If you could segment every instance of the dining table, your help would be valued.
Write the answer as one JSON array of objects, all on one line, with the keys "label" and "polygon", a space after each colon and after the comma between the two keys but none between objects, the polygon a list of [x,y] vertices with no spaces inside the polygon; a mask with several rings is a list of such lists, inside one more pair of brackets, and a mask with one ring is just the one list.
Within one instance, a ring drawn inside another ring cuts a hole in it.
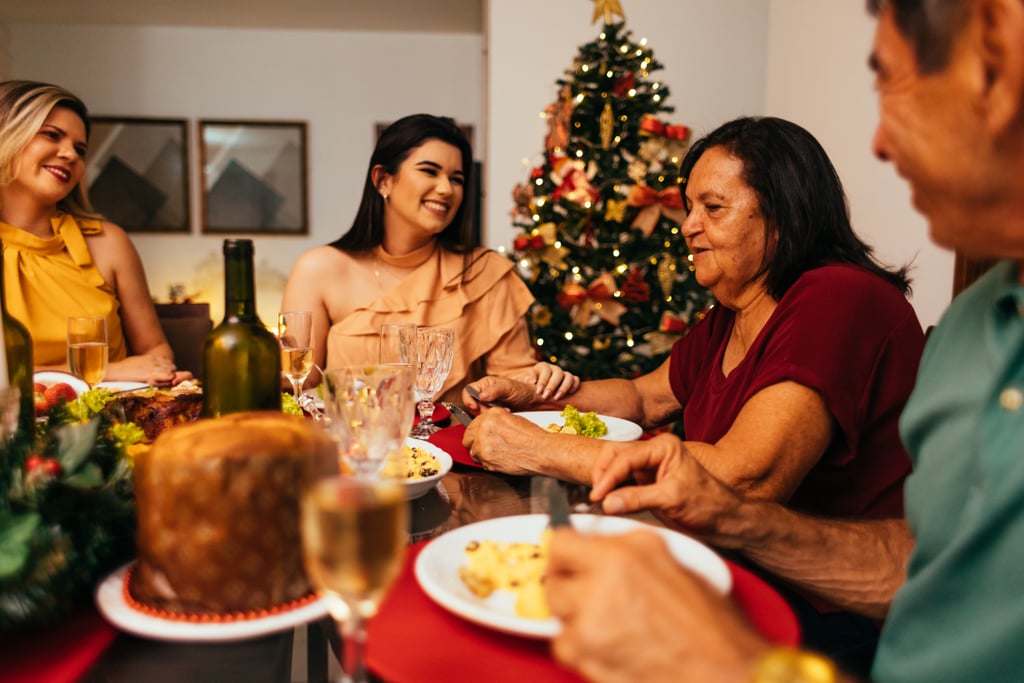
[{"label": "dining table", "polygon": [[[399,683],[479,681],[580,681],[574,673],[558,665],[550,654],[548,640],[507,633],[470,622],[435,603],[421,588],[414,573],[415,560],[427,545],[450,530],[486,520],[532,513],[541,509],[531,490],[531,478],[488,471],[475,462],[461,443],[465,426],[445,419],[429,441],[452,456],[453,466],[431,491],[410,501],[410,534],[401,572],[368,625],[366,660],[373,680]],[[334,625],[328,615],[272,633],[224,641],[180,641],[123,632],[103,618],[94,606],[83,606],[63,622],[51,628],[5,635],[0,644],[0,683],[263,683],[325,683],[338,671],[336,662],[341,645]],[[779,592],[736,558],[724,558],[731,577],[731,597],[762,635],[781,645],[798,646],[801,635],[795,614]],[[571,506],[589,506],[587,486],[562,482]],[[658,524],[652,515],[635,515],[638,521]]]}]

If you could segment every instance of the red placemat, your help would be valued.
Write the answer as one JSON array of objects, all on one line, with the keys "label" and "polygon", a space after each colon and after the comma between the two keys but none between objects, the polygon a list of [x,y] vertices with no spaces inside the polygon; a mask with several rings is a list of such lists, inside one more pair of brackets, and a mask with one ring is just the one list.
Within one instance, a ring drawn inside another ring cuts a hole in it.
[{"label": "red placemat", "polygon": [[462,441],[467,427],[460,424],[454,424],[440,430],[429,437],[428,441],[442,449],[452,456],[453,461],[465,465],[480,468],[480,464],[472,460],[468,450],[463,446]]},{"label": "red placemat", "polygon": [[[517,637],[476,625],[450,613],[435,603],[423,592],[415,578],[413,567],[417,556],[428,541],[409,546],[401,575],[368,626],[367,662],[371,670],[392,683],[413,682],[420,683],[439,682],[454,683],[486,680],[490,683],[511,683],[549,681],[579,682],[579,677],[559,666],[550,655],[548,641]],[[763,581],[745,569],[727,562],[733,578],[732,595],[760,633],[771,641],[784,645],[799,645],[799,626],[793,613],[782,597]]]},{"label": "red placemat", "polygon": [[72,683],[78,680],[95,662],[116,638],[118,632],[92,608],[88,608],[70,618],[66,621],[49,629],[13,635],[5,633],[0,639],[0,680],[4,683]]}]

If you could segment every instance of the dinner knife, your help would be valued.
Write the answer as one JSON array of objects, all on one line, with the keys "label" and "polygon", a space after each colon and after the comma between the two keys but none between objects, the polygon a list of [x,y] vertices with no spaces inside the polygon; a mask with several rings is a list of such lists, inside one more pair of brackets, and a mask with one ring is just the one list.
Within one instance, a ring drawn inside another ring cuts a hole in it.
[{"label": "dinner knife", "polygon": [[545,501],[547,505],[551,528],[570,525],[570,513],[567,494],[558,480],[545,476],[534,476],[531,481],[531,496],[538,501]]},{"label": "dinner knife", "polygon": [[474,418],[466,412],[462,407],[450,402],[442,402],[442,405],[448,409],[451,415],[463,425],[467,427]]}]

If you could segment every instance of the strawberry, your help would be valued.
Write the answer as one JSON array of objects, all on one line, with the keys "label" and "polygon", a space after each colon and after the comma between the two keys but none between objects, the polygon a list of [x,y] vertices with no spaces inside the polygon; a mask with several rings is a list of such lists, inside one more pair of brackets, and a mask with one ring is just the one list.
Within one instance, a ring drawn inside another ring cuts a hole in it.
[{"label": "strawberry", "polygon": [[52,406],[50,402],[46,398],[43,392],[37,391],[34,394],[34,402],[35,416],[38,417],[45,416],[49,411]]},{"label": "strawberry", "polygon": [[55,405],[62,400],[66,402],[74,401],[77,397],[75,390],[67,383],[59,382],[48,387],[44,393],[44,397],[51,405]]},{"label": "strawberry", "polygon": [[61,464],[56,460],[43,457],[36,454],[32,454],[27,457],[25,463],[25,470],[27,474],[36,476],[57,477],[61,472]]},{"label": "strawberry", "polygon": [[39,382],[35,382],[34,385],[34,389],[33,389],[35,393],[43,394],[48,386]]}]

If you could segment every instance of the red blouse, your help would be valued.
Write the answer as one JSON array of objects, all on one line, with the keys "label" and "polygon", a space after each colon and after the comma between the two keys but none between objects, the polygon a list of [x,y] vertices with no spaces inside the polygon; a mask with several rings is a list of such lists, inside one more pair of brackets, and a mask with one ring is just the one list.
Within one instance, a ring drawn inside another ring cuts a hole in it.
[{"label": "red blouse", "polygon": [[734,312],[718,305],[672,348],[670,370],[671,389],[684,407],[684,426],[687,440],[714,443],[724,436],[747,401],[761,389],[782,381],[793,381],[819,392],[838,427],[835,438],[789,501],[790,508],[828,517],[878,517],[903,516],[903,481],[912,466],[898,434],[898,418],[913,387],[924,342],[923,331],[911,305],[898,289],[877,276],[852,265],[828,265],[805,273],[787,291],[741,362],[726,378],[722,371],[722,358],[734,320]]}]

